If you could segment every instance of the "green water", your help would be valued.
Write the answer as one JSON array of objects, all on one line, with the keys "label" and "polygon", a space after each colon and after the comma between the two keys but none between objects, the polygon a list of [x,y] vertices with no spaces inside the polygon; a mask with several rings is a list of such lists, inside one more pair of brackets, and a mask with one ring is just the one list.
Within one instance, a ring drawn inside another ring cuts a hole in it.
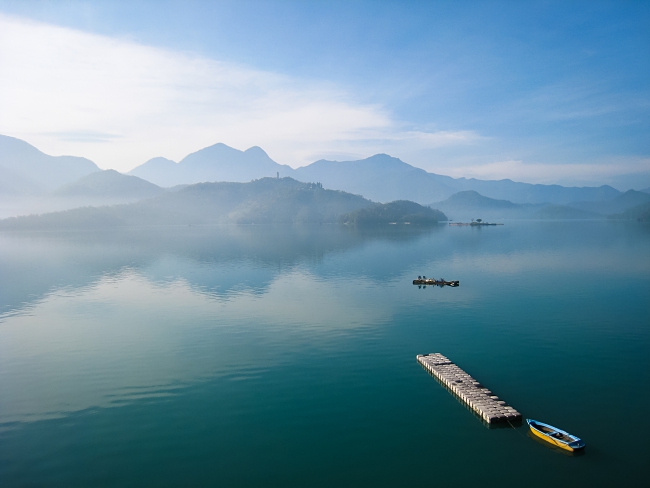
[{"label": "green water", "polygon": [[[0,234],[0,486],[401,486],[421,482],[463,486],[607,486],[639,486],[647,483],[650,326],[650,226],[609,222],[511,222],[499,228],[386,228],[355,232],[334,226],[173,228],[82,234]],[[417,364],[416,353],[442,352],[526,416],[550,423],[582,437],[588,445],[584,456],[570,457],[529,439],[526,428],[488,429]],[[459,288],[419,288],[410,283],[419,274],[461,281]]]}]

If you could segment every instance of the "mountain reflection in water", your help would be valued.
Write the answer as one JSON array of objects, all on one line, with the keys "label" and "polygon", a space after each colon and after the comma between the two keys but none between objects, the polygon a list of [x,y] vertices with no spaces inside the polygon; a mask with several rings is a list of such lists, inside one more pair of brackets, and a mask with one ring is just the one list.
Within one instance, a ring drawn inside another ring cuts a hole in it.
[{"label": "mountain reflection in water", "polygon": [[[359,485],[393,486],[429,480],[435,459],[437,481],[451,484],[468,459],[486,473],[507,458],[509,469],[494,480],[496,484],[534,484],[536,469],[551,469],[568,481],[637,483],[644,475],[645,441],[605,420],[633,417],[642,431],[648,394],[634,386],[650,381],[645,363],[650,342],[648,299],[650,292],[650,229],[630,222],[511,222],[493,228],[388,226],[362,230],[336,226],[230,226],[139,229],[89,233],[0,233],[0,479],[3,485],[124,485],[135,479],[142,485],[184,484]],[[588,441],[588,452],[573,464],[508,429],[487,430],[416,364],[415,354],[441,351],[525,415],[562,426]],[[413,287],[412,279],[421,274],[459,279],[459,288]],[[625,458],[618,455],[617,441],[631,447]]]}]

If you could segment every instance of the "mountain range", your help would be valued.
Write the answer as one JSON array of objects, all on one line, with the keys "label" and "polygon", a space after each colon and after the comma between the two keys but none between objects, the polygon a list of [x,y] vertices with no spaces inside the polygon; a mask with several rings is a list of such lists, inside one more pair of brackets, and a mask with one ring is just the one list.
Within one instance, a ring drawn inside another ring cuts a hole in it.
[{"label": "mountain range", "polygon": [[[621,214],[629,209],[650,204],[650,194],[633,190],[629,190],[611,199],[591,202],[573,202],[563,205],[546,203],[538,204],[519,204],[506,200],[492,199],[470,190],[456,193],[447,199],[442,201],[429,204],[429,207],[440,210],[454,220],[478,218],[494,220],[503,219],[601,219],[614,214]],[[630,213],[629,217],[621,216],[621,218],[632,218]]]},{"label": "mountain range", "polygon": [[422,204],[446,198],[460,191],[473,190],[485,196],[496,199],[506,199],[516,203],[548,203],[563,204],[574,201],[609,199],[621,193],[617,190],[607,185],[596,187],[565,187],[558,185],[545,185],[521,183],[510,180],[482,180],[450,177],[427,172],[403,162],[399,159],[383,154],[379,154],[363,160],[344,162],[321,160],[296,170],[296,178],[318,181],[329,187],[333,187],[356,193],[360,193],[367,197],[381,202],[399,199],[411,200]]},{"label": "mountain range", "polygon": [[491,198],[506,199],[516,203],[545,203],[564,204],[577,201],[594,201],[611,199],[622,193],[610,186],[590,187],[570,187],[522,183],[509,180],[482,180],[451,177],[428,172],[385,154],[378,154],[362,160],[350,161],[319,160],[306,166],[295,169],[275,162],[258,146],[244,151],[239,151],[222,144],[217,144],[191,154],[178,163],[164,158],[154,158],[128,173],[162,186],[170,186],[184,183],[188,184],[209,181],[248,181],[266,176],[289,176],[300,181],[321,183],[325,186],[361,195],[374,201],[383,202],[398,200],[410,200],[423,204],[444,199],[460,191],[473,190]]},{"label": "mountain range", "polygon": [[57,211],[79,207],[131,203],[177,193],[188,196],[184,191],[196,183],[221,181],[246,182],[266,177],[282,176],[305,182],[317,182],[325,187],[357,195],[375,202],[411,201],[441,210],[453,219],[476,218],[600,218],[606,215],[630,216],[627,210],[645,204],[650,197],[650,190],[621,192],[607,185],[596,187],[570,187],[522,183],[509,180],[482,180],[450,177],[427,172],[386,154],[378,154],[365,159],[353,161],[337,161],[321,160],[297,169],[276,163],[259,146],[240,151],[222,144],[216,144],[188,155],[178,163],[161,157],[152,159],[125,175],[113,170],[101,171],[91,160],[70,156],[50,157],[22,140],[0,135],[0,217]]}]

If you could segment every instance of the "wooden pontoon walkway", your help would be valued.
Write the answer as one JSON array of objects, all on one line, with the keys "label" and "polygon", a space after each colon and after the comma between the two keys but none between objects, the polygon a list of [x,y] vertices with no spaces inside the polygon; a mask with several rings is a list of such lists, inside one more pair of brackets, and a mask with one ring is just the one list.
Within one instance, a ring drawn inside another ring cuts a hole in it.
[{"label": "wooden pontoon walkway", "polygon": [[417,359],[420,364],[458,397],[463,402],[484,420],[488,424],[504,422],[521,422],[522,418],[520,413],[499,398],[442,354],[438,353],[432,353],[427,355],[416,355]]}]

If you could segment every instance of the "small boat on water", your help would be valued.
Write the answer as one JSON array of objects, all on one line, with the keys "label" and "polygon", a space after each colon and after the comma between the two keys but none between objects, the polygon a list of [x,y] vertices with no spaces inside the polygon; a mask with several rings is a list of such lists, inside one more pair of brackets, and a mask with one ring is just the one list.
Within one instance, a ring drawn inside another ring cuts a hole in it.
[{"label": "small boat on water", "polygon": [[532,433],[543,440],[557,447],[573,452],[584,449],[586,444],[578,437],[550,425],[531,419],[527,419],[526,421],[530,427]]},{"label": "small boat on water", "polygon": [[421,285],[441,286],[439,287],[446,286],[455,287],[459,286],[459,280],[453,281],[447,281],[443,278],[437,279],[426,278],[426,276],[418,276],[418,278],[413,280],[413,284],[423,286]]}]

